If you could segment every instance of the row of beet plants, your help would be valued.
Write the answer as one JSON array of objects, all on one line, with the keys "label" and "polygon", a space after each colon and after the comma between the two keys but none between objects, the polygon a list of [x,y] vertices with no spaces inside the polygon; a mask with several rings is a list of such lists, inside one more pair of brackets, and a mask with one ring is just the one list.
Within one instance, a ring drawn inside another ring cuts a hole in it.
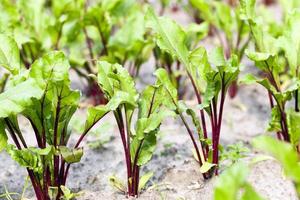
[{"label": "row of beet plants", "polygon": [[[111,177],[111,182],[128,196],[137,196],[152,176],[152,172],[140,174],[141,168],[151,160],[157,143],[157,135],[164,119],[170,117],[178,117],[182,122],[194,148],[194,155],[199,166],[199,171],[206,180],[218,174],[220,163],[220,139],[226,95],[237,82],[242,58],[245,53],[263,73],[262,79],[249,74],[240,81],[244,83],[259,83],[267,89],[272,115],[268,130],[276,132],[278,139],[291,143],[292,147],[277,143],[286,152],[293,152],[291,158],[294,165],[297,161],[295,150],[299,152],[299,95],[298,54],[300,43],[297,36],[300,19],[299,11],[295,10],[287,15],[283,31],[279,36],[270,34],[256,15],[254,0],[241,0],[235,14],[237,20],[234,24],[239,31],[235,43],[229,29],[225,29],[225,43],[220,37],[220,42],[223,47],[218,47],[208,52],[202,47],[188,43],[190,37],[189,32],[173,21],[165,17],[158,17],[152,8],[148,9],[142,23],[146,22],[147,32],[155,44],[156,56],[168,57],[179,66],[183,66],[183,74],[187,76],[188,82],[197,100],[197,106],[191,108],[181,99],[177,83],[168,68],[160,68],[155,71],[156,80],[153,85],[148,85],[141,93],[136,89],[133,74],[121,65],[126,63],[107,57],[96,61],[92,55],[90,64],[95,68],[93,72],[88,78],[105,98],[107,104],[89,107],[83,131],[73,147],[68,142],[73,133],[69,123],[78,108],[81,95],[79,91],[71,89],[69,73],[71,66],[63,52],[52,51],[25,65],[17,44],[12,37],[2,34],[0,38],[0,64],[8,76],[0,97],[0,150],[4,150],[17,162],[26,169],[37,199],[59,199],[68,194],[69,190],[65,187],[71,165],[80,161],[83,154],[82,142],[88,133],[106,114],[111,113],[119,130],[127,173],[126,184],[117,177]],[[222,4],[214,4],[221,10],[226,10],[216,22],[210,18],[215,30],[224,28],[221,19],[231,18],[230,10]],[[28,141],[19,116],[23,116],[30,124],[35,141]],[[268,146],[266,150],[274,154],[276,142],[266,139],[254,142],[257,147]],[[245,49],[251,39],[255,42],[255,51]],[[244,178],[243,185],[246,191],[253,191]],[[292,165],[286,164],[282,154],[278,158],[290,170]],[[295,102],[293,107],[287,107],[289,101]],[[297,177],[297,168],[290,176]],[[299,180],[293,178],[298,187]],[[105,54],[105,44],[102,40]],[[91,41],[87,38],[87,44]]]}]

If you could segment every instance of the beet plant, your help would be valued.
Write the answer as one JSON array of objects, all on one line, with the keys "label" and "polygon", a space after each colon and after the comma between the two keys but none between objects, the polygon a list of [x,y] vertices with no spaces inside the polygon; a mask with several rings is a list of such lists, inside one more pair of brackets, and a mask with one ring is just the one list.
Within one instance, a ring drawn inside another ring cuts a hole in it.
[{"label": "beet plant", "polygon": [[[256,82],[263,86],[268,92],[270,105],[272,110],[272,116],[268,127],[268,131],[273,131],[277,133],[278,139],[290,142],[297,148],[299,148],[300,135],[297,127],[298,127],[300,117],[299,110],[299,74],[298,70],[300,61],[298,57],[300,44],[298,36],[300,21],[300,12],[296,9],[288,15],[284,27],[284,31],[280,37],[275,37],[269,34],[255,13],[255,0],[241,1],[243,8],[243,14],[250,27],[255,43],[255,51],[247,50],[246,54],[255,64],[255,66],[263,72],[264,76],[262,79],[249,74],[242,81],[249,84]],[[287,105],[289,102],[294,104],[292,107]]]},{"label": "beet plant", "polygon": [[[105,107],[107,110],[112,112],[118,126],[124,152],[127,175],[127,192],[124,185],[117,177],[111,177],[110,182],[129,196],[137,196],[140,190],[144,187],[146,183],[152,176],[152,172],[149,172],[140,177],[140,168],[148,162],[149,162],[155,149],[157,136],[162,120],[166,117],[173,114],[161,105],[166,95],[161,85],[151,85],[146,87],[140,95],[136,89],[134,81],[126,69],[118,64],[112,64],[105,61],[100,61],[98,64],[98,82],[100,87],[104,92],[106,97],[109,101]],[[137,111],[137,116],[135,119],[134,115]]]},{"label": "beet plant", "polygon": [[[83,154],[83,149],[78,147],[83,138],[86,134],[100,118],[106,114],[105,109],[100,112],[102,107],[96,107],[88,110],[88,116],[85,129],[75,147],[69,147],[68,143],[71,133],[69,126],[70,120],[77,109],[80,97],[79,91],[73,90],[70,87],[69,73],[70,65],[63,53],[56,51],[48,53],[41,58],[37,60],[31,65],[29,70],[22,66],[17,45],[8,37],[9,43],[1,44],[2,54],[0,61],[1,65],[11,74],[6,90],[0,94],[0,123],[0,150],[5,149],[10,156],[21,166],[26,168],[29,177],[36,196],[37,200],[59,199],[64,195],[64,191],[68,191],[65,186],[70,164],[79,162]],[[30,131],[31,137],[24,133],[20,116],[22,116],[29,122],[31,129]],[[93,114],[96,108],[97,114]],[[8,142],[8,136],[12,142]]]},{"label": "beet plant", "polygon": [[[204,178],[209,178],[213,173],[218,174],[219,154],[219,144],[221,129],[224,105],[225,100],[229,85],[236,80],[239,70],[239,64],[237,56],[233,55],[229,60],[225,60],[222,48],[217,48],[208,56],[205,49],[201,47],[197,48],[192,51],[188,51],[188,49],[184,42],[186,38],[186,34],[182,28],[173,21],[163,17],[157,17],[152,9],[149,9],[146,17],[148,21],[148,26],[151,27],[156,35],[156,42],[159,47],[180,61],[184,66],[197,100],[200,119],[196,119],[194,114],[192,114],[191,109],[180,109],[180,105],[178,101],[177,93],[164,70],[160,70],[156,72],[158,79],[163,84],[171,98],[173,103],[172,108],[178,113],[184,124],[190,136],[194,146],[199,164],[203,167],[201,171],[203,172]],[[198,140],[194,139],[194,133],[184,118],[183,114],[185,110],[188,114],[193,116],[193,120],[196,125],[197,129]],[[205,112],[209,118],[212,138],[210,140],[208,131]],[[210,170],[207,175],[208,170]]]}]

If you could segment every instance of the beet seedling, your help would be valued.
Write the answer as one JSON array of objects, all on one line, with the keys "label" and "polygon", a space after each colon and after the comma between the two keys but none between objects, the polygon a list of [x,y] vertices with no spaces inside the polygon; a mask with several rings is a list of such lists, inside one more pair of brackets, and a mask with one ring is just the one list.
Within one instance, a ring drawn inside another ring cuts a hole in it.
[{"label": "beet seedling", "polygon": [[[86,125],[83,133],[74,148],[67,147],[68,141],[71,135],[69,128],[69,122],[78,106],[80,95],[78,91],[70,89],[69,71],[70,67],[69,63],[62,52],[52,52],[45,55],[33,63],[28,70],[21,66],[20,61],[19,52],[14,43],[7,43],[5,47],[6,51],[1,58],[1,65],[11,73],[7,88],[0,96],[0,150],[5,149],[10,156],[21,166],[26,168],[36,196],[37,200],[59,199],[63,196],[63,192],[62,188],[65,184],[69,170],[70,164],[79,162],[83,154],[83,149],[78,147],[83,138],[92,127],[97,122],[107,113],[102,107],[98,107],[89,109]],[[35,141],[30,141],[27,140],[17,116],[23,116],[28,120],[31,126]],[[8,135],[14,144],[8,144]],[[34,142],[37,146],[29,146]],[[97,114],[92,113],[97,109]]]},{"label": "beet seedling", "polygon": [[[171,97],[173,104],[173,106],[181,118],[190,135],[195,148],[200,166],[209,166],[207,170],[202,170],[202,172],[206,172],[214,166],[217,166],[219,162],[219,143],[221,128],[225,98],[230,84],[235,81],[239,72],[239,64],[237,56],[233,55],[227,62],[224,57],[223,50],[220,48],[216,48],[208,58],[205,48],[198,48],[190,52],[185,44],[186,34],[182,28],[173,21],[166,18],[156,16],[153,9],[149,9],[147,15],[148,25],[156,34],[157,44],[160,48],[179,60],[184,66],[187,74],[192,86],[199,105],[201,128],[199,126],[197,120],[193,120],[197,125],[198,140],[200,141],[200,147],[197,147],[196,140],[191,136],[193,135],[192,130],[184,120],[183,113],[179,106],[177,94],[173,88],[172,90],[173,85],[168,81],[168,77],[164,70],[160,70],[156,72],[158,79],[164,85]],[[208,135],[205,112],[208,114],[211,126],[212,140],[211,139],[212,146],[210,146],[210,142]],[[208,178],[211,174],[204,174],[204,178]],[[189,113],[192,110],[188,109]],[[214,171],[217,175],[217,170]]]},{"label": "beet seedling", "polygon": [[[262,24],[256,16],[255,11],[255,0],[241,1],[243,14],[249,25],[255,42],[255,51],[253,52],[249,50],[246,53],[251,60],[255,62],[256,67],[260,69],[265,75],[264,79],[257,78],[252,75],[247,75],[243,80],[243,82],[248,83],[256,82],[263,86],[268,92],[270,105],[272,109],[272,116],[267,130],[277,132],[278,139],[290,142],[298,149],[300,138],[298,127],[300,117],[299,110],[299,73],[298,71],[300,60],[298,55],[300,51],[300,41],[297,35],[299,33],[300,17],[300,11],[295,10],[289,14],[285,25],[284,31],[281,36],[276,38],[271,35],[263,28],[264,24]],[[294,102],[294,108],[288,108],[287,103],[293,100]],[[286,76],[290,77],[287,79],[283,78]]]},{"label": "beet seedling", "polygon": [[[158,133],[160,125],[163,119],[172,113],[169,112],[161,106],[164,96],[162,88],[160,85],[147,86],[140,95],[137,91],[133,79],[125,68],[118,64],[111,64],[105,61],[100,61],[98,64],[98,82],[100,87],[104,92],[106,97],[109,101],[105,107],[114,114],[118,127],[123,147],[127,173],[127,196],[137,196],[141,189],[151,177],[152,173],[147,173],[140,178],[140,168],[150,160],[155,149],[157,133]],[[122,191],[124,187],[116,177],[111,177],[112,184]],[[133,116],[136,110],[138,112],[136,121],[135,122],[135,129],[133,129]]]}]

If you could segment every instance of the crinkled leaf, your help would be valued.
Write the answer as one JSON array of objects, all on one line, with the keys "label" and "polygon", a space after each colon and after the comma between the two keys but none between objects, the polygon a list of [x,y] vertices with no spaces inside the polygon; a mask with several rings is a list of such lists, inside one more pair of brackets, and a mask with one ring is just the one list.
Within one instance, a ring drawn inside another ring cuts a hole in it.
[{"label": "crinkled leaf", "polygon": [[13,160],[14,160],[20,165],[24,167],[26,167],[35,171],[39,170],[40,165],[39,164],[40,161],[39,158],[36,153],[35,153],[29,149],[25,149],[19,150],[14,147],[15,146],[9,145],[6,149],[8,154],[10,155]]},{"label": "crinkled leaf", "polygon": [[147,183],[151,178],[154,174],[153,172],[148,172],[142,176],[139,181],[139,183],[138,190],[140,191],[145,188],[145,187]]},{"label": "crinkled leaf", "polygon": [[119,106],[123,104],[128,105],[132,107],[136,107],[137,106],[136,99],[131,94],[121,91],[117,91],[116,93],[107,104],[106,106],[108,110],[116,110]]},{"label": "crinkled leaf", "polygon": [[161,98],[163,98],[160,94],[161,87],[151,86],[147,86],[143,91],[140,97],[139,102],[139,110],[138,117],[140,118],[144,118],[148,117],[151,113],[155,112],[159,107],[163,99]]},{"label": "crinkled leaf", "polygon": [[137,129],[136,134],[138,139],[141,140],[144,138],[144,135],[156,130],[160,125],[164,119],[170,116],[174,116],[175,114],[174,112],[167,110],[163,110],[156,113],[151,114],[148,118],[139,118],[137,122]]},{"label": "crinkled leaf", "polygon": [[19,114],[20,113],[25,110],[28,106],[32,104],[33,100],[33,98],[40,98],[43,94],[43,90],[36,85],[38,85],[36,81],[32,79],[29,79],[15,86],[10,88],[1,94],[0,95],[0,118],[5,118],[10,116]]},{"label": "crinkled leaf", "polygon": [[45,55],[41,58],[35,61],[31,66],[29,76],[37,81],[38,84],[42,86],[42,88],[45,88],[48,83],[49,85],[49,82],[58,82],[60,81],[65,82],[69,82],[69,71],[70,65],[63,52],[55,51],[54,51]]},{"label": "crinkled leaf", "polygon": [[98,63],[98,82],[101,88],[106,94],[109,98],[109,99],[113,97],[113,95],[119,91],[121,91],[128,94],[136,102],[138,98],[138,94],[136,90],[134,81],[133,79],[125,68],[118,64],[112,64],[105,61],[101,61],[99,62]]},{"label": "crinkled leaf", "polygon": [[81,159],[83,155],[83,150],[82,148],[72,149],[67,148],[69,147],[63,146],[59,146],[59,151],[62,156],[67,163],[75,163],[80,162]]},{"label": "crinkled leaf", "polygon": [[99,61],[98,63],[97,61],[98,67],[98,82],[102,90],[110,97],[112,97],[114,93],[113,88],[113,84],[109,79],[108,75],[112,69],[112,64],[109,63],[105,61]]}]

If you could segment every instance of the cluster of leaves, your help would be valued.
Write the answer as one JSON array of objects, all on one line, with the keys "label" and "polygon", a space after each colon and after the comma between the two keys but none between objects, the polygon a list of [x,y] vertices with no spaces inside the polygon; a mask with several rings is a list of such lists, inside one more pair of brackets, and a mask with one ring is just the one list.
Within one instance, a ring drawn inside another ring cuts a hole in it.
[{"label": "cluster of leaves", "polygon": [[[160,82],[154,85],[147,86],[140,94],[137,91],[133,79],[125,68],[118,64],[112,64],[105,61],[100,61],[98,64],[98,76],[97,80],[101,89],[103,90],[108,102],[103,108],[107,112],[112,112],[116,120],[123,146],[127,171],[127,194],[130,196],[137,196],[140,189],[144,187],[146,183],[152,176],[152,172],[147,173],[140,178],[139,179],[140,167],[146,164],[150,160],[155,149],[158,131],[163,119],[174,114],[163,107],[166,95],[165,91]],[[115,177],[111,177],[111,183],[119,189],[126,193],[124,183]],[[132,121],[135,110],[137,113],[137,118],[134,123]],[[96,106],[95,114],[99,112]],[[132,128],[135,123],[135,129]]]},{"label": "cluster of leaves", "polygon": [[[210,171],[218,165],[219,157],[219,152],[218,148],[221,129],[224,102],[229,85],[236,79],[239,72],[239,64],[237,56],[233,55],[229,60],[225,60],[222,48],[216,48],[208,57],[206,50],[201,47],[189,51],[185,42],[188,34],[177,24],[173,21],[164,17],[157,17],[152,9],[149,9],[146,16],[148,25],[154,32],[156,36],[156,42],[159,47],[181,62],[184,66],[189,79],[193,87],[199,105],[198,108],[200,112],[200,119],[198,119],[192,109],[187,108],[182,102],[178,102],[178,98],[177,91],[172,84],[166,71],[162,69],[157,71],[156,74],[168,92],[173,104],[170,108],[177,112],[186,127],[194,146],[200,166],[206,168],[201,170],[204,173]],[[182,113],[186,113],[191,116],[195,125],[200,146],[198,146],[192,130],[186,122]],[[212,140],[209,139],[206,126],[205,111],[208,115],[211,123],[212,135]],[[212,172],[207,175],[203,174],[207,179]]]},{"label": "cluster of leaves", "polygon": [[243,58],[244,52],[249,43],[251,38],[249,32],[249,28],[241,18],[240,7],[239,5],[233,8],[228,3],[220,1],[195,0],[194,0],[189,0],[190,4],[193,8],[197,10],[200,18],[209,23],[210,27],[212,33],[217,36],[220,45],[224,48],[226,57],[229,58],[232,53],[236,54],[240,60]]},{"label": "cluster of leaves", "polygon": [[[249,32],[249,28],[242,19],[240,10],[240,5],[238,2],[232,1],[227,2],[214,0],[213,1],[207,0],[189,0],[190,7],[195,11],[196,18],[198,18],[208,23],[210,27],[210,33],[215,36],[218,40],[218,45],[222,46],[225,52],[225,55],[227,59],[233,54],[237,55],[239,62],[241,61],[244,56],[245,49],[246,49],[251,41],[251,36]],[[238,88],[236,80],[235,80],[229,89],[229,94],[232,98],[236,96]]]},{"label": "cluster of leaves", "polygon": [[153,47],[153,43],[146,33],[144,26],[144,16],[143,12],[145,5],[132,0],[96,0],[89,3],[85,0],[55,0],[51,1],[43,0],[23,0],[19,1],[1,0],[1,11],[0,32],[11,36],[15,39],[20,50],[22,64],[28,69],[34,61],[46,53],[53,50],[62,49],[68,57],[73,68],[79,76],[85,79],[88,84],[86,94],[93,96],[96,104],[106,102],[98,89],[97,85],[88,75],[97,73],[96,59],[100,58],[119,63],[126,64],[133,75],[137,75],[142,64],[149,59]]},{"label": "cluster of leaves", "polygon": [[[91,116],[89,114],[84,132],[74,149],[67,146],[71,133],[69,126],[70,120],[77,109],[80,97],[80,92],[70,88],[69,72],[70,64],[62,52],[56,51],[48,53],[38,59],[27,69],[21,65],[20,56],[16,42],[10,37],[2,35],[1,36],[5,42],[1,44],[1,52],[0,63],[10,74],[6,88],[0,95],[0,150],[5,149],[12,158],[22,166],[26,168],[36,195],[36,199],[59,199],[68,189],[64,187],[69,170],[70,164],[79,162],[83,154],[83,149],[78,147],[82,139],[99,118],[91,123]],[[26,138],[23,129],[19,126],[21,122],[19,116],[22,116],[30,122],[35,141]],[[13,143],[8,143],[8,137],[9,135]]]},{"label": "cluster of leaves", "polygon": [[[257,68],[261,70],[264,74],[264,78],[258,78],[252,75],[248,75],[243,78],[242,82],[250,84],[256,82],[265,87],[268,92],[269,96],[270,105],[272,109],[272,117],[269,123],[268,130],[276,132],[279,139],[289,142],[291,142],[296,148],[299,144],[300,137],[298,125],[299,127],[299,100],[298,96],[299,90],[299,74],[298,70],[299,64],[299,49],[300,45],[298,36],[300,21],[300,14],[299,10],[295,9],[288,13],[284,23],[282,26],[282,33],[277,33],[277,35],[273,35],[268,31],[269,29],[262,19],[256,16],[255,9],[255,0],[246,0],[241,1],[243,17],[250,27],[252,35],[255,41],[255,51],[247,50],[246,53],[250,60],[254,61]],[[287,108],[287,102],[294,100],[294,108]]]}]

